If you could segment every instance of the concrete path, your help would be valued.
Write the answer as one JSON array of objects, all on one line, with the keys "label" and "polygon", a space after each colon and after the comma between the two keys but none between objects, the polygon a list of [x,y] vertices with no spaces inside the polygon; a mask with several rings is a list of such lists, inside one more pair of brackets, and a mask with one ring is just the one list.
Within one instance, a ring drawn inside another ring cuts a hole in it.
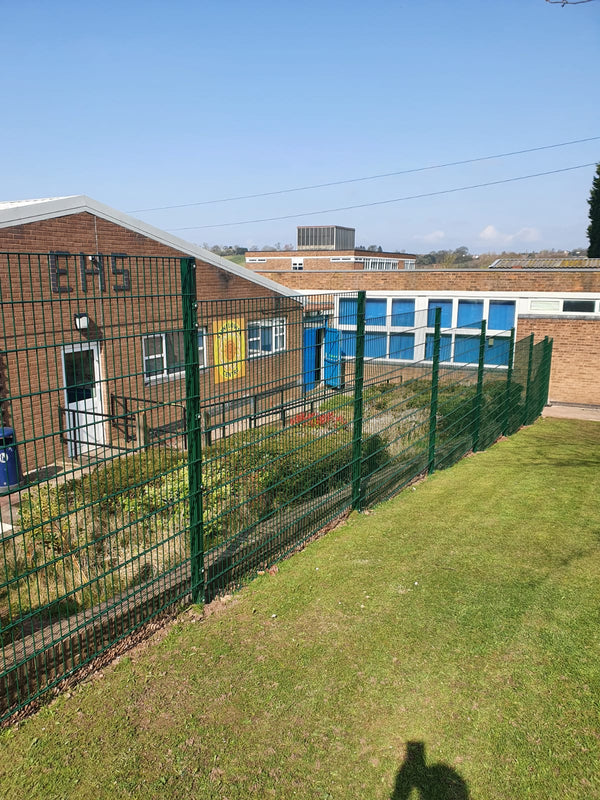
[{"label": "concrete path", "polygon": [[554,402],[545,407],[542,413],[543,417],[552,417],[570,419],[585,420],[600,421],[600,406],[588,406],[568,404],[563,404]]}]

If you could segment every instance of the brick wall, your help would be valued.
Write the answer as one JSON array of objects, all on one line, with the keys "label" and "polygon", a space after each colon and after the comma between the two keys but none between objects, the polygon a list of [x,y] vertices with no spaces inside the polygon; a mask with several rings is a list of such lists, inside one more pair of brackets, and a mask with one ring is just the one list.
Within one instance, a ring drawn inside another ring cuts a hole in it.
[{"label": "brick wall", "polygon": [[309,293],[315,290],[348,291],[366,290],[371,291],[454,291],[539,292],[600,292],[600,270],[536,271],[516,271],[504,272],[487,270],[471,271],[438,271],[358,272],[351,270],[342,270],[310,273],[300,272],[289,272],[285,275],[263,269],[255,269],[257,273],[298,291]]},{"label": "brick wall", "polygon": [[[180,377],[150,384],[145,380],[142,336],[182,328],[180,258],[188,255],[88,213],[80,213],[0,230],[0,252],[12,253],[0,257],[0,283],[3,317],[0,333],[0,392],[17,400],[0,403],[3,423],[14,426],[18,439],[27,443],[19,449],[25,470],[60,461],[66,456],[65,442],[56,434],[65,423],[58,408],[65,406],[62,348],[88,341],[99,343],[102,380],[103,413],[111,413],[111,397],[139,399],[129,404],[130,412],[151,405],[158,407],[147,413],[147,424],[156,426],[166,419],[183,418],[184,381]],[[270,388],[289,384],[290,375],[301,377],[302,310],[298,303],[237,275],[196,259],[200,325],[208,330],[207,350],[209,367],[201,373],[202,402],[209,403],[216,393],[229,392],[232,398],[243,396],[254,386],[263,382]],[[238,300],[235,313],[247,322],[281,315],[288,323],[286,352],[248,360],[245,376],[215,386],[211,340],[213,321],[231,317],[231,302]],[[100,291],[100,276],[92,274],[90,261],[84,262],[89,273],[83,280],[80,253],[126,253],[134,258],[112,264],[109,257],[103,260],[104,286]],[[123,445],[122,431],[105,423],[105,439],[108,444]],[[74,326],[75,313],[88,313],[91,329],[82,335]],[[48,251],[69,251],[74,255],[59,260],[53,276]],[[180,404],[164,410],[163,403]]]},{"label": "brick wall", "polygon": [[[172,258],[188,255],[149,238],[86,212],[0,229],[0,252],[14,252],[47,253],[53,250],[75,253],[125,253],[130,255]],[[277,296],[274,292],[226,271],[197,259],[199,295],[205,299]]]},{"label": "brick wall", "polygon": [[553,339],[553,352],[549,399],[556,402],[592,405],[600,405],[600,324],[597,320],[520,317],[518,330],[520,338],[534,333],[536,341],[547,336]]},{"label": "brick wall", "polygon": [[[358,259],[365,258],[378,258],[393,259],[399,261],[399,270],[404,270],[404,259],[416,260],[416,255],[401,253],[348,250],[342,251],[329,251],[300,250],[296,251],[250,251],[246,252],[246,258],[265,258],[267,263],[246,263],[246,267],[262,274],[275,274],[292,271],[292,261],[300,258],[304,260],[302,273],[318,271],[335,272],[340,271],[340,262],[331,260],[332,258],[351,257]],[[361,260],[344,263],[343,271],[356,271],[363,272],[363,264]],[[286,281],[279,276],[273,280]],[[312,274],[310,280],[312,284]]]}]

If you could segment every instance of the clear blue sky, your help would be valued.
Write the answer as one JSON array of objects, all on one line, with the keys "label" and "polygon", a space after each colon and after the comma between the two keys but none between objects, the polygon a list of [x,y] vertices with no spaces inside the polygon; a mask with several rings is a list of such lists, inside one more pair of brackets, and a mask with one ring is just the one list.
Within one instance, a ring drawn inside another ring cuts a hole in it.
[{"label": "clear blue sky", "polygon": [[[249,0],[105,0],[101,3],[35,0],[1,0],[0,41],[2,74],[0,142],[1,166],[0,201],[83,193],[123,211],[198,202],[427,166],[600,135],[600,1],[564,7],[537,0],[372,0],[368,2]],[[294,242],[296,224],[338,224],[357,227],[357,243],[418,252],[466,245],[474,252],[507,249],[571,248],[586,245],[587,203],[594,167],[458,193],[294,219],[240,225],[177,230],[178,235],[198,243],[254,245]],[[380,201],[600,161],[599,141],[473,164],[270,197],[134,214],[153,225],[169,230],[270,217]]]}]

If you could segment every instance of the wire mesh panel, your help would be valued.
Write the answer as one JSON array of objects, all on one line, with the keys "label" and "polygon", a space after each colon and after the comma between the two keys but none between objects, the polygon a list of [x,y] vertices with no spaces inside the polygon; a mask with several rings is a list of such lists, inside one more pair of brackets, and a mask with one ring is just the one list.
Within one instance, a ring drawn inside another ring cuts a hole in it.
[{"label": "wire mesh panel", "polygon": [[0,712],[21,705],[189,592],[189,563],[185,397],[180,272],[180,260],[57,254],[46,255],[1,255],[3,395],[1,401],[3,424],[14,430],[14,446],[19,459],[19,490],[3,497],[0,602],[3,680],[0,684]]},{"label": "wire mesh panel", "polygon": [[181,600],[206,601],[249,580],[342,515],[388,497],[427,472],[450,466],[472,449],[481,449],[539,415],[547,396],[551,342],[514,341],[514,331],[499,328],[513,320],[504,308],[494,308],[493,337],[481,319],[481,303],[460,306],[457,326],[444,300],[432,301],[426,310],[415,310],[414,301],[352,293],[203,300],[194,260],[115,256],[0,254],[2,321],[0,348],[0,454],[10,465],[0,492],[2,511],[0,597],[2,657],[0,673],[0,717],[12,713],[145,622]]},{"label": "wire mesh panel", "polygon": [[327,399],[338,395],[345,381],[339,345],[339,332],[333,324],[334,300],[329,294],[308,298],[267,298],[259,300],[202,302],[198,307],[199,323],[206,328],[213,367],[201,375],[201,393],[204,424],[203,487],[206,599],[239,583],[248,574],[265,568],[348,508],[350,495],[349,478],[351,466],[351,418],[327,410]]}]

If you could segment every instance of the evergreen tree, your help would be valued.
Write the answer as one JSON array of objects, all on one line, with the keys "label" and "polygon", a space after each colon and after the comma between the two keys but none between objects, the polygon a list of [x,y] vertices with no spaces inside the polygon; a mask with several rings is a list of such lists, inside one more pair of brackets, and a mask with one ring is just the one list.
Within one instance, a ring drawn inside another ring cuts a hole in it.
[{"label": "evergreen tree", "polygon": [[597,166],[596,174],[593,181],[589,199],[589,214],[590,224],[587,230],[589,245],[587,254],[589,258],[600,258],[600,162]]}]

